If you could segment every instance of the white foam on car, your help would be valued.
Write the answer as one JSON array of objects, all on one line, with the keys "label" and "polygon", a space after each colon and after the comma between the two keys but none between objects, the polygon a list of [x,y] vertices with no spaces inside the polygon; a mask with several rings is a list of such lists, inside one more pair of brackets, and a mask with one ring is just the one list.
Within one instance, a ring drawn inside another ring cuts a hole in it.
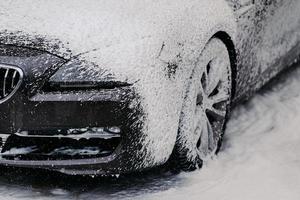
[{"label": "white foam on car", "polygon": [[[231,10],[224,0],[190,0],[186,1],[178,0],[163,0],[159,1],[145,0],[113,0],[109,1],[99,0],[92,0],[85,2],[80,0],[48,1],[19,0],[15,1],[0,1],[0,30],[5,30],[16,33],[18,31],[32,35],[45,36],[49,42],[41,47],[67,58],[80,54],[77,58],[83,61],[82,66],[97,79],[101,79],[103,75],[113,73],[118,81],[135,82],[135,90],[139,94],[142,108],[145,116],[139,120],[144,122],[142,134],[139,142],[143,144],[143,148],[138,151],[145,158],[145,162],[138,167],[148,167],[159,164],[167,160],[174,146],[178,128],[179,117],[185,90],[189,80],[190,72],[193,68],[198,57],[208,39],[221,27],[229,33],[235,40],[235,20]],[[30,35],[29,38],[3,37],[4,42],[15,43],[30,46],[33,39]],[[176,65],[175,73],[168,73],[169,65]],[[54,48],[58,38],[60,42],[58,48]],[[132,102],[132,107],[137,107],[137,102]],[[106,73],[102,73],[105,68]]]},{"label": "white foam on car", "polygon": [[3,156],[8,155],[15,155],[28,154],[36,150],[37,150],[35,146],[31,146],[29,147],[24,147],[16,148],[12,148],[8,150],[3,152],[4,153],[0,153],[0,156],[5,155]]}]

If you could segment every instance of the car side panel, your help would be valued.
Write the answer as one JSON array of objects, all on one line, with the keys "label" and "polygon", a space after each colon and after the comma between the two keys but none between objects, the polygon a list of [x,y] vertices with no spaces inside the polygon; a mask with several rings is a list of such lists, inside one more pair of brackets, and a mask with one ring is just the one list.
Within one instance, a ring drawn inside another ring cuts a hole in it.
[{"label": "car side panel", "polygon": [[[261,40],[257,48],[257,59],[261,74],[268,70],[268,68],[273,66],[279,59],[284,59],[291,50],[299,43],[300,39],[300,16],[299,12],[300,8],[300,0],[264,0],[260,1],[256,0],[257,13],[258,17],[256,18],[257,22],[257,26],[258,38]],[[285,66],[277,66],[278,70]],[[290,63],[286,63],[287,67]],[[276,67],[273,68],[276,70]]]},{"label": "car side panel", "polygon": [[300,1],[296,0],[287,1],[281,0],[228,0],[228,2],[234,11],[237,22],[237,39],[236,43],[237,63],[236,95],[234,101],[236,102],[250,95],[278,73],[285,67],[289,66],[295,59],[298,55],[297,51],[300,41],[300,16],[298,12],[300,9]]}]

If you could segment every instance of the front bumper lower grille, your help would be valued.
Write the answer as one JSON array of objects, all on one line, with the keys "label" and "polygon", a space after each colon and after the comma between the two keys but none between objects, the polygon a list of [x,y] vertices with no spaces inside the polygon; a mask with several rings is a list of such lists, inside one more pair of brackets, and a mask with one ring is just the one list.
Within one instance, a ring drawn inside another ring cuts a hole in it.
[{"label": "front bumper lower grille", "polygon": [[4,102],[5,101],[11,97],[17,90],[21,84],[22,79],[23,77],[23,73],[21,69],[10,65],[0,64],[0,103]]},{"label": "front bumper lower grille", "polygon": [[100,158],[111,156],[119,146],[121,141],[121,129],[117,127],[94,127],[92,128],[68,129],[63,130],[61,129],[29,131],[23,131],[9,135],[1,134],[2,144],[0,156],[2,159],[15,160],[60,160]]}]

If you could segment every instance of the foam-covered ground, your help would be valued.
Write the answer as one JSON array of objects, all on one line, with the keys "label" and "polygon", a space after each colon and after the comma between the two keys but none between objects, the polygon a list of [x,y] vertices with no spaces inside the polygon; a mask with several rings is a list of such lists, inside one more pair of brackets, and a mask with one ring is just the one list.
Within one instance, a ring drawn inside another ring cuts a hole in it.
[{"label": "foam-covered ground", "polygon": [[50,174],[42,174],[36,175],[34,171],[26,173],[21,172],[11,173],[6,172],[0,176],[0,199],[67,199],[71,198],[80,199],[118,199],[122,198],[133,199],[191,199],[254,200],[269,200],[274,199],[295,200],[300,199],[300,81],[300,65],[285,73],[262,90],[246,103],[235,108],[229,123],[223,148],[218,157],[204,166],[202,170],[190,173],[182,173],[178,175],[171,175],[167,173],[150,172],[146,175],[125,177],[117,179],[84,179],[73,177],[68,178]]}]

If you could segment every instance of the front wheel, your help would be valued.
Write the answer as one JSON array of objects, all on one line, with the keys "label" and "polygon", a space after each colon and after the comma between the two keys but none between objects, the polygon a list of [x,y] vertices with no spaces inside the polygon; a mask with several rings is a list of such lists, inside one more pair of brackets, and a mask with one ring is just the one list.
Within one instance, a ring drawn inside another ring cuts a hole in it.
[{"label": "front wheel", "polygon": [[208,43],[202,52],[190,78],[190,82],[186,94],[181,114],[176,144],[171,158],[181,170],[188,171],[193,170],[202,166],[202,162],[214,156],[220,147],[224,130],[228,110],[231,98],[232,81],[231,78],[231,64],[227,48],[222,41],[216,38],[212,38]]}]

